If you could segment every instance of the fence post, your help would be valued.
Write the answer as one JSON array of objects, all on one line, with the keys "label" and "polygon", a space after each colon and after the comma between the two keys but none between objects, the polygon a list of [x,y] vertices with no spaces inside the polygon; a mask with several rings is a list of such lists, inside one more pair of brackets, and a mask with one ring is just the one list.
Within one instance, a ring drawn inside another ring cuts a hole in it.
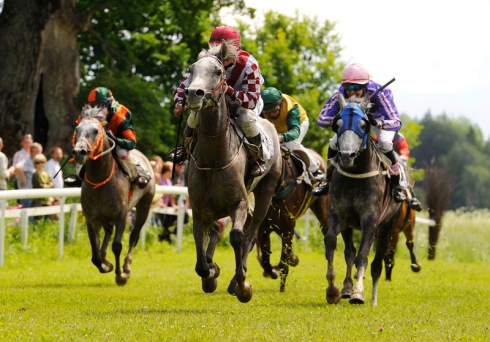
[{"label": "fence post", "polygon": [[4,260],[5,240],[5,211],[7,203],[7,200],[1,200],[0,203],[1,216],[0,229],[0,267],[4,267]]},{"label": "fence post", "polygon": [[185,207],[184,202],[185,198],[184,195],[179,195],[178,202],[177,226],[177,252],[181,252],[182,245],[183,229],[185,214]]},{"label": "fence post", "polygon": [[21,232],[21,242],[23,247],[27,249],[28,241],[28,216],[27,209],[22,209],[21,212],[20,224]]},{"label": "fence post", "polygon": [[77,221],[77,214],[78,210],[76,202],[71,204],[71,209],[70,213],[71,213],[69,225],[69,229],[68,242],[71,243],[74,241],[75,233],[75,229]]},{"label": "fence post", "polygon": [[63,259],[64,241],[64,223],[65,219],[64,206],[66,201],[66,197],[61,197],[61,202],[60,204],[61,208],[59,220],[59,234],[58,238],[59,242],[59,259],[61,260]]}]

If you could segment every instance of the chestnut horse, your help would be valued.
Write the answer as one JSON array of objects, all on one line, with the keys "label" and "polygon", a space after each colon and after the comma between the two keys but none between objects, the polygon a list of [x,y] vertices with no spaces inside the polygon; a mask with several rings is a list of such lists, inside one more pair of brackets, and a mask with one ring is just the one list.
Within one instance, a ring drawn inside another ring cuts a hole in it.
[{"label": "chestnut horse", "polygon": [[[303,156],[303,151],[287,151],[283,153],[283,164],[282,181],[275,194],[266,216],[259,229],[257,241],[257,247],[259,261],[264,270],[264,276],[268,276],[274,279],[281,278],[280,291],[284,293],[289,270],[289,266],[296,266],[299,261],[299,257],[294,253],[293,242],[296,222],[310,207],[320,223],[323,234],[326,234],[328,219],[328,210],[330,195],[325,195],[317,197],[311,194],[312,187],[304,181],[298,180],[302,173],[293,158],[300,158],[291,155],[291,153],[296,153],[303,157],[303,161],[308,160],[308,156]],[[271,266],[270,259],[271,252],[270,235],[273,231],[280,236],[282,248],[279,265]],[[317,159],[320,164],[320,169],[326,174],[326,164],[323,158],[319,154],[308,148],[309,155]]]},{"label": "chestnut horse", "polygon": [[[115,256],[115,265],[116,283],[121,286],[126,284],[130,276],[130,265],[132,261],[132,252],[138,241],[141,229],[147,219],[155,191],[155,182],[151,166],[147,158],[140,152],[136,150],[131,150],[130,155],[138,161],[150,172],[152,177],[145,188],[141,189],[136,185],[131,183],[122,171],[111,152],[115,146],[115,142],[107,136],[104,127],[107,123],[105,113],[99,108],[93,108],[86,106],[82,111],[79,123],[74,133],[72,154],[76,162],[85,166],[85,176],[82,181],[81,192],[81,204],[83,213],[86,219],[92,252],[92,263],[103,273],[111,272],[115,267],[107,260],[107,249],[115,225],[116,231],[112,245],[112,249]],[[136,206],[136,220],[129,241],[129,250],[122,267],[120,263],[120,255],[122,251],[122,238],[126,227],[127,213]],[[102,226],[105,233],[101,246],[99,234]]]},{"label": "chestnut horse", "polygon": [[410,253],[411,261],[411,268],[413,272],[418,272],[421,270],[421,266],[418,262],[414,250],[414,232],[416,220],[416,211],[411,208],[405,200],[401,206],[396,223],[396,227],[391,236],[388,250],[384,258],[385,266],[386,280],[391,280],[392,271],[395,264],[395,260],[394,258],[399,236],[402,231],[406,238],[406,245]]}]

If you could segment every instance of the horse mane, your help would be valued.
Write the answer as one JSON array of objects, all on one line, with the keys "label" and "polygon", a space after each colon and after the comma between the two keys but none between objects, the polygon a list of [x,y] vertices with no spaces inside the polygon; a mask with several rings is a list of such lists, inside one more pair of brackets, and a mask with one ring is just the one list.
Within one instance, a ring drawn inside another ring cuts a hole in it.
[{"label": "horse mane", "polygon": [[107,124],[106,119],[106,115],[103,110],[102,108],[96,107],[91,107],[90,105],[86,104],[82,109],[82,111],[79,116],[79,119],[90,118],[94,118],[101,122],[103,125]]}]

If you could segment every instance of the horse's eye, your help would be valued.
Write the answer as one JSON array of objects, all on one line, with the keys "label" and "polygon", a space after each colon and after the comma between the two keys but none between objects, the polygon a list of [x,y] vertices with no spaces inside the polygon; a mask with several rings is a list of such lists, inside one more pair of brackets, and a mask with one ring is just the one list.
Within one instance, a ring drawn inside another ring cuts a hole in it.
[{"label": "horse's eye", "polygon": [[367,128],[367,124],[365,120],[360,120],[358,123],[359,130],[364,133],[366,132]]},{"label": "horse's eye", "polygon": [[221,77],[222,75],[222,71],[220,70],[216,70],[216,76],[217,76]]}]

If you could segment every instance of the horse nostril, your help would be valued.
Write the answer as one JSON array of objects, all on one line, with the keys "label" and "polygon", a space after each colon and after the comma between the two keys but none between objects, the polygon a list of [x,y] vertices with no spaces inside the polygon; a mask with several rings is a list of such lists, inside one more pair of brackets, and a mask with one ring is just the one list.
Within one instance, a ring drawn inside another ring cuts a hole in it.
[{"label": "horse nostril", "polygon": [[355,158],[356,157],[356,153],[355,152],[351,152],[353,153],[350,153],[349,157],[350,155],[350,158]]},{"label": "horse nostril", "polygon": [[196,91],[196,95],[199,96],[204,96],[205,92],[203,91],[205,90],[199,89]]}]

